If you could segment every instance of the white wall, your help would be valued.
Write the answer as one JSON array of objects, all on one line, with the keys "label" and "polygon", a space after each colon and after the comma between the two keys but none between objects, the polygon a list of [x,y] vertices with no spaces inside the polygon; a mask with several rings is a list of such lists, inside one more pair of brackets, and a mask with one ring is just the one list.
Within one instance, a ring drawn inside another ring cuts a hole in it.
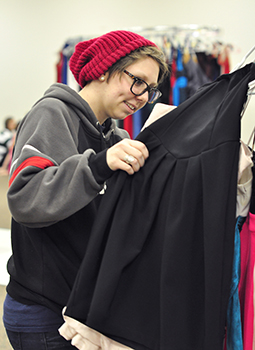
[{"label": "white wall", "polygon": [[[231,54],[232,68],[236,65],[249,50],[255,45],[254,25],[255,0],[214,0],[210,1],[192,0],[84,0],[0,0],[0,45],[1,49],[0,68],[0,104],[1,108],[0,123],[4,120],[7,115],[13,115],[16,120],[20,120],[33,104],[56,79],[56,70],[55,66],[58,60],[58,53],[67,39],[71,37],[82,36],[95,36],[111,30],[140,26],[149,27],[159,25],[165,25],[169,26],[185,24],[216,25],[222,29],[222,41],[234,44],[234,50]],[[254,125],[255,95],[245,115],[243,139],[247,140]],[[255,52],[248,61],[255,60]]]}]

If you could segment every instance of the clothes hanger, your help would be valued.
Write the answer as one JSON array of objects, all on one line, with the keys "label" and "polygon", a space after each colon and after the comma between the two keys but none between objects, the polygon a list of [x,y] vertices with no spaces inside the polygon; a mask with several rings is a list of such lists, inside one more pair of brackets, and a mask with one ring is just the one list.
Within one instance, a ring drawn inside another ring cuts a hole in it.
[{"label": "clothes hanger", "polygon": [[[252,81],[248,84],[247,99],[243,107],[241,114],[241,118],[242,118],[247,108],[249,103],[252,96],[253,95],[255,95],[255,80]],[[254,129],[255,131],[255,128]]]},{"label": "clothes hanger", "polygon": [[253,150],[251,151],[254,151],[255,139],[255,127],[254,127],[251,134],[247,144],[249,146],[252,139],[253,137],[252,146],[249,147]]},{"label": "clothes hanger", "polygon": [[[243,109],[241,113],[241,118],[242,118],[246,110],[251,98],[251,96],[255,94],[255,80],[253,81],[252,81],[248,84],[247,99],[243,107]],[[248,57],[255,51],[255,44],[247,53],[243,58],[240,63],[238,63],[230,73],[232,73],[237,70],[241,68],[245,62]],[[255,128],[254,128],[249,141],[249,143],[253,134],[255,135]],[[255,63],[255,60],[252,62]]]},{"label": "clothes hanger", "polygon": [[[247,94],[247,99],[245,103],[241,114],[241,118],[242,118],[249,103],[252,95],[255,95],[255,80],[251,82],[248,85],[249,88]],[[247,143],[247,145],[250,145],[251,139],[253,138],[252,144],[251,148],[253,152],[254,151],[255,139],[255,127],[254,127],[251,134],[249,139]]]},{"label": "clothes hanger", "polygon": [[[243,58],[240,63],[238,63],[230,73],[234,72],[236,70],[241,68],[245,62],[247,58],[251,55],[254,50],[255,52],[255,44],[251,49]],[[252,62],[255,63],[255,60]]]}]

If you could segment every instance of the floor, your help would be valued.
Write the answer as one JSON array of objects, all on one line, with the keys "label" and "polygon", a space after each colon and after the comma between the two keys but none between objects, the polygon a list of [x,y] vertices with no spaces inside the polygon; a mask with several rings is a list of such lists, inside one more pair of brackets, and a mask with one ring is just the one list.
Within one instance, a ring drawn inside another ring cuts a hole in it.
[{"label": "floor", "polygon": [[12,348],[10,345],[5,332],[2,320],[2,307],[4,300],[6,292],[6,285],[8,282],[8,274],[6,270],[6,263],[10,256],[11,252],[10,231],[10,227],[11,217],[9,212],[6,198],[6,194],[8,186],[8,176],[0,176],[0,214],[1,212],[0,219],[0,350],[11,350]]}]

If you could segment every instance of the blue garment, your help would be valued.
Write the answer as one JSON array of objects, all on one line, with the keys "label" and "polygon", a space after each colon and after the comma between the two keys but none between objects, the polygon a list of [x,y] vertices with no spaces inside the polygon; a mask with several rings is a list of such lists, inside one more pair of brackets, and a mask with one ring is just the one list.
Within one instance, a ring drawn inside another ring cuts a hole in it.
[{"label": "blue garment", "polygon": [[177,79],[173,88],[173,104],[177,106],[184,101],[185,101],[186,97],[186,90],[185,90],[187,86],[187,78],[183,76],[182,76],[178,78]]},{"label": "blue garment", "polygon": [[240,264],[241,260],[240,245],[240,233],[244,222],[246,218],[241,216],[240,215],[237,219],[235,231],[234,254],[233,262],[232,277],[230,295],[227,313],[227,350],[242,350],[243,348],[242,332],[241,317],[240,303],[239,298],[238,287],[240,279]]},{"label": "blue garment", "polygon": [[183,58],[182,52],[178,49],[177,53],[176,68],[176,74],[177,78],[173,87],[173,103],[176,107],[177,106],[186,100],[187,96],[186,91],[188,80],[184,73],[184,69],[182,61],[182,56]]},{"label": "blue garment", "polygon": [[62,81],[61,82],[65,84],[67,84],[67,76],[68,62],[68,58],[65,52],[65,49],[68,48],[68,44],[67,43],[64,47],[63,52],[63,62],[61,74]]},{"label": "blue garment", "polygon": [[141,110],[136,111],[133,115],[133,138],[137,138],[135,137],[140,133],[142,126],[142,115]]},{"label": "blue garment", "polygon": [[51,350],[74,350],[76,347],[72,346],[70,341],[66,341],[57,331],[53,332],[39,333],[27,333],[13,332],[7,330],[7,335],[12,346],[16,350],[46,350],[44,349]]}]

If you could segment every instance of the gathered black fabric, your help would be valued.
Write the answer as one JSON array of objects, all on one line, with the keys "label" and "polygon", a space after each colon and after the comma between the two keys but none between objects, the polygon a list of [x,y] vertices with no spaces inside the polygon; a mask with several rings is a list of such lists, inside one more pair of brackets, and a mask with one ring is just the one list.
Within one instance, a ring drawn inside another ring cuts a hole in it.
[{"label": "gathered black fabric", "polygon": [[232,270],[233,254],[240,131],[240,114],[247,95],[248,83],[255,79],[255,64],[249,64],[231,74],[223,75],[213,82],[202,87],[197,93],[174,110],[151,125],[136,137],[147,145],[150,155],[145,165],[139,172],[132,176],[120,171],[111,178],[99,210],[98,219],[94,227],[87,251],[77,276],[65,314],[128,346],[141,350],[222,350]]}]

